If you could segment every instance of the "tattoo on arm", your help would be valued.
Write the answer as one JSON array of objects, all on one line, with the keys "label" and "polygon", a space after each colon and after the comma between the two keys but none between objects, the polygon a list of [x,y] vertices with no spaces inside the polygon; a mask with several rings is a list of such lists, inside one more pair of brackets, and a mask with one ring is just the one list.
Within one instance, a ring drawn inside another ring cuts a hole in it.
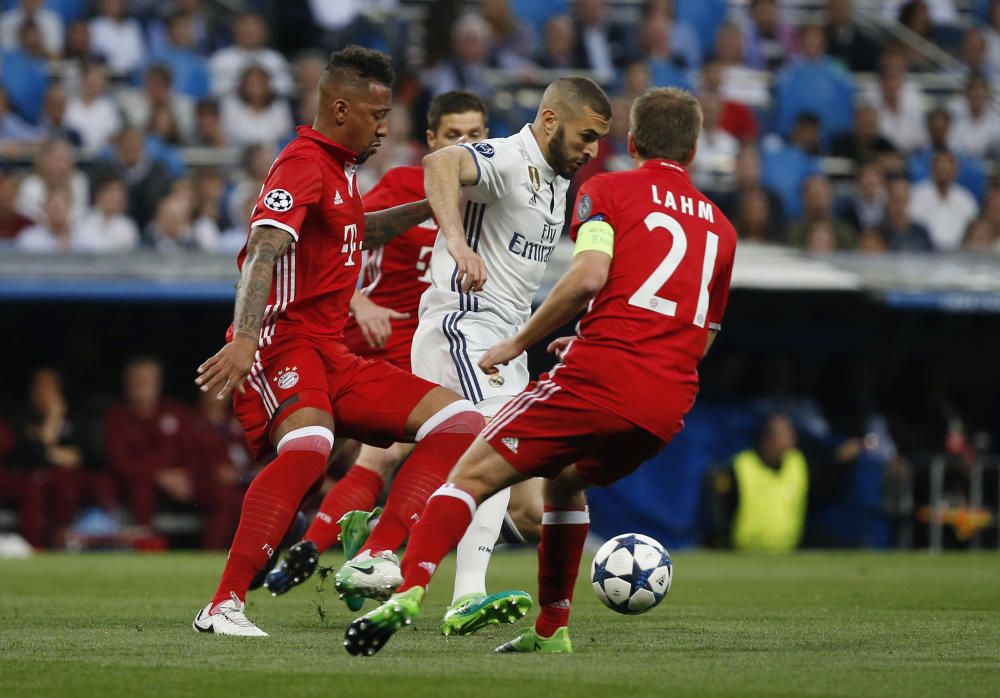
[{"label": "tattoo on arm", "polygon": [[237,289],[234,317],[234,329],[236,334],[257,340],[261,331],[263,311],[266,306],[271,290],[275,263],[287,250],[292,240],[291,236],[286,232],[270,226],[259,226],[251,230],[246,257]]},{"label": "tattoo on arm", "polygon": [[364,217],[365,233],[362,249],[370,249],[382,245],[432,216],[432,212],[427,199],[418,201],[375,212],[366,213]]}]

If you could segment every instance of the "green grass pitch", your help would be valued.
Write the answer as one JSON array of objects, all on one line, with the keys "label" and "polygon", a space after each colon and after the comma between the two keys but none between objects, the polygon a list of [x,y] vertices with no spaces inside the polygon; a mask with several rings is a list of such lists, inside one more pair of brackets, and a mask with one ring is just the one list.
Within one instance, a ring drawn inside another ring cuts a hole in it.
[{"label": "green grass pitch", "polygon": [[[377,698],[532,696],[610,697],[615,696],[1000,696],[1000,554],[928,554],[810,553],[781,557],[694,553],[675,554],[674,586],[663,605],[640,617],[621,617],[600,605],[582,573],[574,605],[572,633],[576,654],[569,656],[515,656],[490,654],[520,626],[489,628],[469,638],[443,638],[435,629],[450,591],[452,563],[443,564],[417,627],[401,631],[375,658],[349,658],[339,643],[350,616],[331,591],[317,593],[312,582],[277,600],[257,591],[251,595],[248,615],[273,636],[259,640],[195,635],[189,623],[213,589],[223,560],[222,554],[120,554],[44,555],[26,560],[0,560],[0,696],[7,698],[60,696],[141,697],[150,696],[237,697],[266,696]],[[491,569],[491,589],[522,587],[535,593],[533,552],[498,553]],[[340,557],[328,554],[324,562],[337,563]]]}]

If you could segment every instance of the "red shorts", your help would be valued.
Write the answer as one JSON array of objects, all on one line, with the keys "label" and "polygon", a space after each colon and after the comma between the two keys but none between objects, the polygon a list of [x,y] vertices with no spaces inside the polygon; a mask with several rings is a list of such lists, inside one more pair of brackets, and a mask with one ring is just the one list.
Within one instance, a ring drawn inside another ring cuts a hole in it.
[{"label": "red shorts", "polygon": [[244,392],[234,394],[234,409],[255,458],[260,458],[270,450],[271,433],[282,421],[299,409],[312,406],[332,414],[337,434],[377,446],[387,447],[395,442],[406,440],[405,426],[408,416],[424,396],[437,386],[382,361],[371,361],[354,355],[340,342],[321,342],[290,336],[262,348],[246,382]]},{"label": "red shorts", "polygon": [[350,352],[358,356],[369,359],[385,361],[407,372],[412,372],[411,361],[411,346],[417,323],[403,324],[393,323],[393,330],[387,342],[383,347],[377,348],[369,346],[356,322],[351,321],[345,329],[344,343]]},{"label": "red shorts", "polygon": [[[482,432],[482,437],[515,468],[526,475],[554,478],[567,466],[575,464],[579,473],[594,485],[607,486],[631,473],[665,447],[667,442],[630,422],[570,392],[554,382],[543,378],[540,382],[533,382],[498,413]],[[680,418],[677,431],[684,425]]]}]

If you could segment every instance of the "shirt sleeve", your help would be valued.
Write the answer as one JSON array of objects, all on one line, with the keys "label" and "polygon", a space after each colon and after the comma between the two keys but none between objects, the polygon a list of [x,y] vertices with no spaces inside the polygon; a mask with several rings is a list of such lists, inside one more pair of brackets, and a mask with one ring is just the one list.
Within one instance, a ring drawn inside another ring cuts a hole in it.
[{"label": "shirt sleeve", "polygon": [[526,171],[527,164],[516,145],[503,139],[482,141],[472,144],[461,144],[472,156],[477,166],[477,182],[465,189],[470,199],[478,203],[492,203],[505,197],[514,189],[521,174]]},{"label": "shirt sleeve", "polygon": [[267,225],[286,231],[298,242],[299,230],[308,212],[309,207],[320,201],[322,190],[322,173],[317,165],[304,156],[294,156],[277,161],[269,173],[259,195],[251,217],[251,228]]},{"label": "shirt sleeve", "polygon": [[580,226],[589,221],[601,221],[608,224],[614,233],[614,214],[604,193],[604,188],[601,183],[601,176],[590,178],[579,190],[574,208],[570,231],[570,238],[576,243]]},{"label": "shirt sleeve", "polygon": [[[720,265],[712,286],[709,297],[708,322],[708,330],[720,331],[722,326],[722,320],[727,306],[735,251],[735,245],[728,247],[727,252],[720,260]],[[735,232],[730,239],[735,240]]]}]

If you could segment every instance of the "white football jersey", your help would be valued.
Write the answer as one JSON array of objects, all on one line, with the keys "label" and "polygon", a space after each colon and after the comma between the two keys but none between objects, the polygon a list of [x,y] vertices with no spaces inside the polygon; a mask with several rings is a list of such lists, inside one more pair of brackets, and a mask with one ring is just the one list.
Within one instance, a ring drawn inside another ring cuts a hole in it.
[{"label": "white football jersey", "polygon": [[461,203],[467,240],[486,265],[487,281],[482,291],[468,294],[462,292],[456,280],[457,266],[447,250],[446,237],[439,231],[431,260],[431,285],[421,297],[420,318],[452,312],[493,312],[506,322],[519,327],[529,319],[533,299],[564,225],[565,203],[569,181],[557,175],[543,157],[529,124],[513,136],[464,145],[474,157],[478,168],[478,183],[463,188]]}]

